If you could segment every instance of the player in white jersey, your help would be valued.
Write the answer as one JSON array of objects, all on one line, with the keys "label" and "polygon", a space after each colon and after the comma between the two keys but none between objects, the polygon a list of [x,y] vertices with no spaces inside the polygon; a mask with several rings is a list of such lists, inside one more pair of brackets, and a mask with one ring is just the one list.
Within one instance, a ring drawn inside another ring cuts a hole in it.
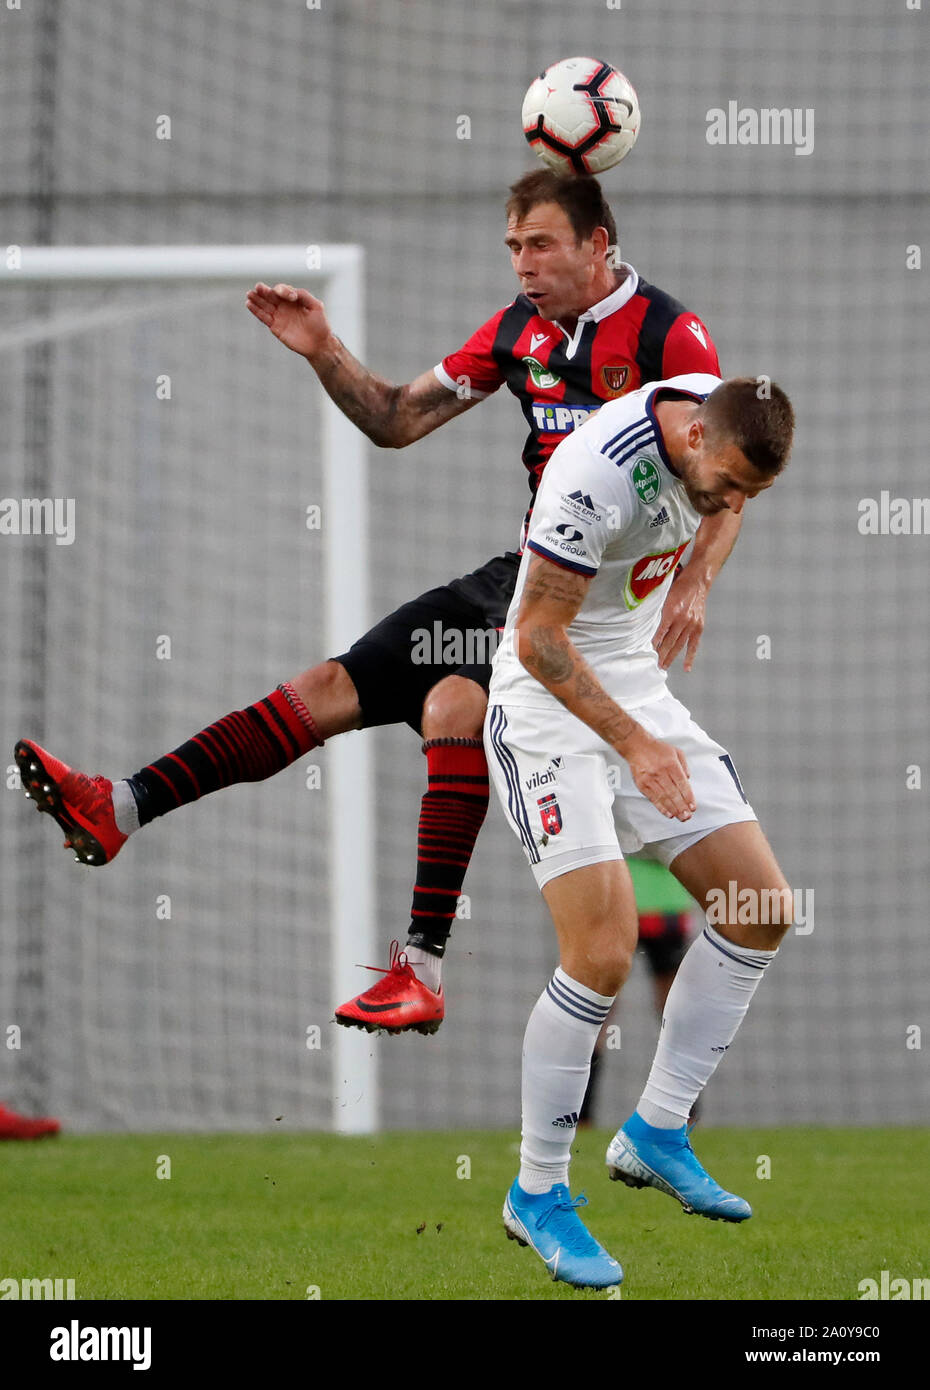
[{"label": "player in white jersey", "polygon": [[638,1108],[610,1143],[608,1173],[634,1187],[655,1186],[709,1218],[740,1222],[752,1214],[746,1201],[722,1189],[700,1166],[688,1142],[686,1117],[742,1022],[753,993],[790,922],[791,891],[756,820],[729,756],[669,693],[652,644],[668,579],[703,516],[742,505],[770,486],[788,459],[794,412],[780,387],[694,374],[651,385],[608,404],[557,448],[543,477],[491,684],[485,738],[495,788],[553,914],[561,961],[530,1016],[524,1044],[522,1165],[503,1208],[508,1234],[536,1249],[556,1277],[581,1286],[619,1284],[623,1271],[579,1221],[568,1188],[568,1159],[598,1031],[628,973],[636,943],[636,906],[622,851],[639,850],[667,865],[697,901],[757,902],[754,920],[707,926],[686,955],[668,998],[656,1057]]}]

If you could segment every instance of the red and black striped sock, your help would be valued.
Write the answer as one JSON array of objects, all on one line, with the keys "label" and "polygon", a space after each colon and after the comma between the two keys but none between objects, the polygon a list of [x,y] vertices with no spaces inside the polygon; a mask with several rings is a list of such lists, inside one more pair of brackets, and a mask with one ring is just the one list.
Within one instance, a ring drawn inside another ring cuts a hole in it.
[{"label": "red and black striped sock", "polygon": [[241,782],[265,780],[323,742],[307,707],[290,684],[286,683],[255,704],[225,716],[173,751],[127,778],[138,806],[140,825],[216,790]]},{"label": "red and black striped sock", "polygon": [[418,837],[417,877],[414,889],[408,945],[417,946],[439,957],[443,956],[462,887],[478,833],[486,815],[489,798],[488,766],[480,739],[436,739],[424,744],[428,767],[428,789],[422,798]]}]

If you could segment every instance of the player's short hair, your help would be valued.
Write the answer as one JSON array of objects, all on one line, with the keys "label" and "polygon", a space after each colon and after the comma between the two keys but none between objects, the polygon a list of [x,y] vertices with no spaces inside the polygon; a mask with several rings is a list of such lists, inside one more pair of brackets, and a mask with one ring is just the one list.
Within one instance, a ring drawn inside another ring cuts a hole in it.
[{"label": "player's short hair", "polygon": [[507,218],[514,216],[520,221],[535,207],[544,203],[556,203],[566,214],[579,242],[590,238],[597,227],[602,226],[607,230],[609,246],[618,245],[616,224],[597,178],[585,175],[563,175],[549,169],[529,170],[511,186],[506,208]]},{"label": "player's short hair", "polygon": [[780,387],[766,378],[745,377],[726,380],[709,395],[702,409],[705,431],[712,439],[727,438],[737,445],[749,463],[764,477],[774,477],[783,469],[789,457],[793,437],[795,418],[790,400]]}]

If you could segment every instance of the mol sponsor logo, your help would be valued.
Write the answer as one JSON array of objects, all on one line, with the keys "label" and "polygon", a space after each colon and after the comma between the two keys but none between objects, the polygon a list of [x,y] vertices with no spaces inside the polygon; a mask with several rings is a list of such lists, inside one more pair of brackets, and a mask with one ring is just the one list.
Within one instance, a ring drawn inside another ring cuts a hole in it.
[{"label": "mol sponsor logo", "polygon": [[686,540],[677,549],[659,554],[645,556],[632,566],[627,577],[624,596],[628,608],[632,609],[640,604],[651,593],[660,586],[674,569],[688,545]]}]

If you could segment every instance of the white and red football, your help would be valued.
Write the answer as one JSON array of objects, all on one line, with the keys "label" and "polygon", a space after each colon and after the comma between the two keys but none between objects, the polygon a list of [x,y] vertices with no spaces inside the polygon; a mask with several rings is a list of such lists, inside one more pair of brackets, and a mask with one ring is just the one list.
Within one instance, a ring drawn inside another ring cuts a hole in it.
[{"label": "white and red football", "polygon": [[527,141],[545,163],[559,172],[597,175],[619,163],[631,150],[639,133],[640,109],[635,89],[623,74],[603,60],[575,56],[553,64],[533,81],[525,95],[522,111],[523,130]]}]

